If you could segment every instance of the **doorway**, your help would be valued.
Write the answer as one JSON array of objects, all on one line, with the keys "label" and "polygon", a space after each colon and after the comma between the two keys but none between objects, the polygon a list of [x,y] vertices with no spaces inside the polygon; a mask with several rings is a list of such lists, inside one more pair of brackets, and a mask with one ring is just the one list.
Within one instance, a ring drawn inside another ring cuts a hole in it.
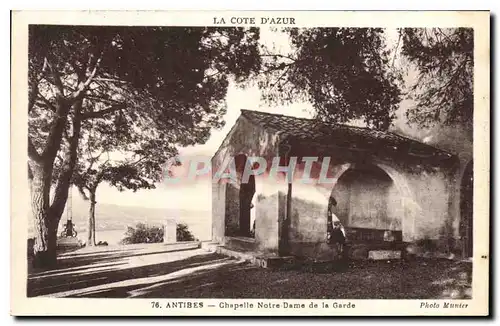
[{"label": "doorway", "polygon": [[253,174],[249,178],[248,183],[241,183],[239,195],[240,207],[239,221],[240,231],[240,236],[249,237],[254,237],[255,233],[254,231],[255,223],[255,211],[256,209],[254,201],[255,193],[255,178]]}]

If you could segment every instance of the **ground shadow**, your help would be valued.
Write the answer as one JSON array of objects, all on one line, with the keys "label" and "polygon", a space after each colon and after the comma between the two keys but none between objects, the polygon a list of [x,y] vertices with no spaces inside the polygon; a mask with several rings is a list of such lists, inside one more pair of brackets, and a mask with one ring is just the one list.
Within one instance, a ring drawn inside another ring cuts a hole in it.
[{"label": "ground shadow", "polygon": [[[28,282],[28,296],[49,295],[69,297],[133,298],[260,298],[363,299],[466,299],[471,298],[471,279],[472,267],[471,263],[439,259],[422,259],[390,261],[361,261],[351,262],[348,268],[341,271],[316,272],[303,268],[288,270],[274,270],[258,268],[246,262],[233,259],[213,253],[206,253],[200,249],[182,253],[179,259],[167,262],[164,255],[157,256],[160,261],[148,261],[147,265],[134,267],[127,263],[127,258],[142,259],[137,252],[128,255],[118,252],[109,252],[91,260],[74,257],[81,265],[74,261],[70,268],[30,275]],[[153,253],[143,253],[145,257]]]},{"label": "ground shadow", "polygon": [[168,262],[161,262],[138,267],[129,267],[123,258],[129,258],[132,256],[114,255],[107,255],[98,259],[87,259],[79,261],[80,265],[74,262],[67,269],[60,268],[53,270],[29,275],[27,287],[27,294],[29,297],[80,289],[127,280],[142,278],[148,278],[168,274],[188,267],[192,268],[205,264],[209,264],[218,259],[226,258],[226,257],[214,254],[197,255],[184,259]]},{"label": "ground shadow", "polygon": [[158,298],[176,298],[180,297],[195,298],[250,298],[331,299],[428,299],[433,298],[466,299],[471,298],[470,287],[470,276],[471,268],[470,264],[436,260],[436,261],[390,262],[369,262],[353,265],[341,272],[320,273],[301,270],[275,271],[248,266],[225,266],[214,270],[204,271],[178,279],[175,283],[159,284],[155,287],[151,287],[141,293],[139,297]]},{"label": "ground shadow", "polygon": [[49,273],[56,273],[62,270],[100,263],[121,260],[119,259],[158,254],[191,250],[193,248],[179,249],[168,249],[157,251],[147,251],[143,248],[127,248],[125,249],[119,249],[107,251],[86,252],[80,253],[69,253],[65,252],[58,256],[58,258],[56,266],[49,269],[35,269],[28,264],[28,274]]}]

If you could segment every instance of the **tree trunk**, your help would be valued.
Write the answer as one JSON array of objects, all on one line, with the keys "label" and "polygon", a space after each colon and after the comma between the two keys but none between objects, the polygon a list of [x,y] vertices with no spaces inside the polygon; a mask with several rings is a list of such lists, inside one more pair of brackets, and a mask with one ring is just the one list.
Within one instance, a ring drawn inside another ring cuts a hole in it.
[{"label": "tree trunk", "polygon": [[68,192],[71,184],[71,177],[77,158],[77,154],[78,140],[80,135],[81,123],[79,111],[81,107],[81,101],[74,104],[75,116],[73,120],[73,134],[70,140],[69,149],[66,154],[64,167],[57,184],[52,205],[50,202],[50,192],[52,184],[53,172],[53,166],[56,155],[61,146],[62,134],[64,129],[69,108],[61,104],[58,110],[60,116],[56,119],[48,139],[46,147],[42,155],[40,155],[33,150],[29,151],[29,163],[32,179],[31,183],[32,211],[35,222],[35,232],[34,255],[33,266],[41,268],[51,268],[57,263],[57,234],[59,222],[64,210],[68,196]]},{"label": "tree trunk", "polygon": [[[79,76],[79,86],[84,85],[74,95],[71,99],[65,98],[64,89],[61,77],[57,68],[51,65],[46,58],[43,70],[48,66],[54,82],[55,100],[54,106],[56,117],[52,122],[45,145],[40,153],[35,147],[32,140],[28,135],[29,178],[31,185],[31,191],[32,211],[35,222],[35,229],[34,258],[33,265],[37,267],[52,267],[57,261],[56,251],[57,247],[57,235],[58,225],[66,203],[71,182],[72,172],[76,163],[78,142],[80,137],[81,121],[81,109],[86,86]],[[58,181],[52,206],[50,202],[50,194],[52,183],[54,161],[61,146],[63,136],[67,123],[67,118],[71,108],[74,108],[73,129],[72,137],[69,141],[69,152],[66,156],[64,169]],[[28,113],[36,103],[36,95],[33,88],[30,95]]]},{"label": "tree trunk", "polygon": [[71,181],[73,173],[78,157],[78,146],[81,130],[81,118],[80,114],[81,102],[77,102],[74,106],[75,110],[75,115],[72,120],[72,124],[73,132],[71,137],[69,140],[69,147],[65,154],[63,167],[58,179],[54,194],[53,202],[51,208],[53,215],[57,216],[58,223],[62,215],[68,198],[68,194],[71,186]]},{"label": "tree trunk", "polygon": [[87,246],[95,246],[95,212],[96,200],[95,202],[96,195],[96,191],[94,190],[90,190],[90,198],[89,196],[90,202],[88,226],[88,237]]},{"label": "tree trunk", "polygon": [[31,182],[31,194],[32,210],[35,226],[35,239],[33,251],[34,255],[33,266],[40,268],[50,268],[56,264],[57,232],[57,224],[54,226],[54,220],[50,213],[49,201],[50,179],[51,173],[41,164],[31,162],[32,179]]}]

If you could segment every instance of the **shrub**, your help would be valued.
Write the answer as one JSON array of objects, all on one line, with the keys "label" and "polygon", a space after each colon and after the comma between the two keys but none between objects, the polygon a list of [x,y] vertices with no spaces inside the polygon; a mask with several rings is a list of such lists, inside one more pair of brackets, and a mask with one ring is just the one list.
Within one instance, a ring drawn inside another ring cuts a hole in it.
[{"label": "shrub", "polygon": [[149,226],[143,223],[138,223],[135,228],[129,226],[125,236],[126,237],[120,242],[123,244],[151,243],[159,243],[163,242],[163,228],[159,227]]},{"label": "shrub", "polygon": [[179,241],[194,241],[195,239],[191,232],[188,230],[188,226],[185,224],[181,224],[178,224],[176,228],[176,240]]},{"label": "shrub", "polygon": [[[153,226],[149,226],[143,223],[138,223],[135,228],[129,226],[124,239],[120,240],[122,244],[155,243],[159,243],[163,242],[164,231],[163,227]],[[194,241],[195,239],[191,232],[188,230],[188,226],[184,224],[178,224],[176,228],[176,235],[177,241]]]}]

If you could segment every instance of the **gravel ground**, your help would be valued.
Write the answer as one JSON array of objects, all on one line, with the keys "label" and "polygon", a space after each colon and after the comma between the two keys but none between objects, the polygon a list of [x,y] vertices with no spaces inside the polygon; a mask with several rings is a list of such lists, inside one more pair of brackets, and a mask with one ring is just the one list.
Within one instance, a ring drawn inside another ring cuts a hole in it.
[{"label": "gravel ground", "polygon": [[407,262],[399,261],[388,262],[384,261],[357,263],[342,271],[314,272],[304,268],[292,270],[272,270],[257,268],[247,263],[197,249],[193,250],[167,251],[160,246],[151,246],[151,249],[111,250],[107,252],[100,251],[93,254],[91,252],[73,253],[70,259],[63,259],[56,270],[31,273],[28,279],[28,296],[93,297],[203,298],[286,298],[377,299],[471,298],[471,263],[446,260],[415,260]]}]

